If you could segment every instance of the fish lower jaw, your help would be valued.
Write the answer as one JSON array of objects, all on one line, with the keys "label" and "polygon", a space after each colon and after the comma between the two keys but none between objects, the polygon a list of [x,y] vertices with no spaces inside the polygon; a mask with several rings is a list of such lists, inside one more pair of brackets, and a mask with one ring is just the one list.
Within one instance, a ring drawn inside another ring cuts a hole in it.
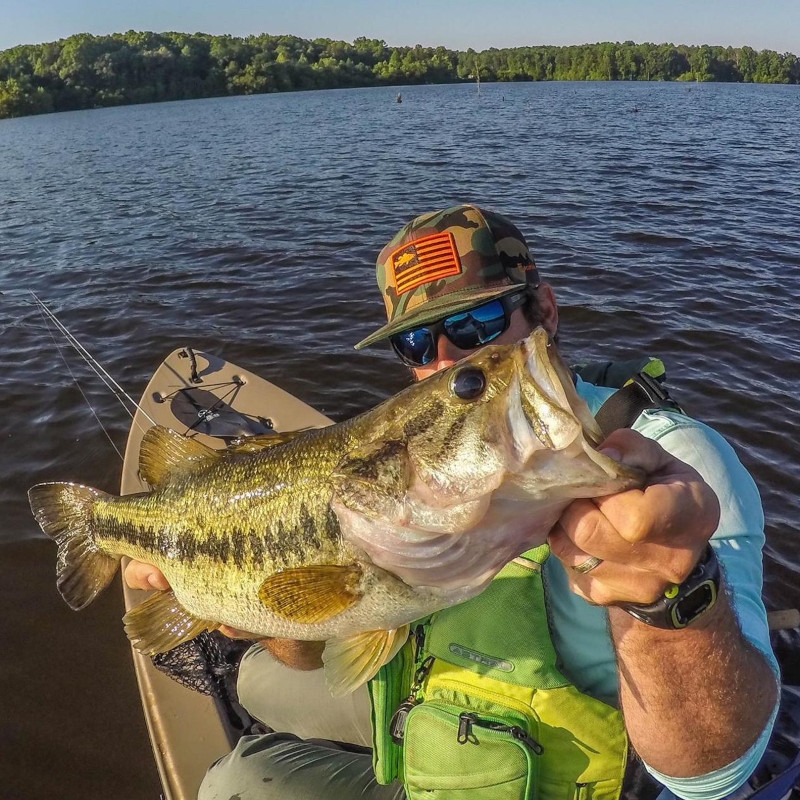
[{"label": "fish lower jaw", "polygon": [[437,610],[459,604],[473,598],[485,590],[496,576],[500,568],[491,571],[482,578],[472,579],[475,581],[466,586],[461,585],[448,588],[439,586],[423,586],[415,587],[420,591],[430,592],[431,597],[435,599]]}]

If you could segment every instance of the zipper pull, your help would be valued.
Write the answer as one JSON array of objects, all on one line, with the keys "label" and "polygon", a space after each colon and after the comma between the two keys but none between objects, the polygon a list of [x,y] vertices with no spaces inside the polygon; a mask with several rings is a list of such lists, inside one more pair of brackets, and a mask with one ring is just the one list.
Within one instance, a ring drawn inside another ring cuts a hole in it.
[{"label": "zipper pull", "polygon": [[417,650],[417,654],[423,652],[426,635],[425,626],[421,624],[415,627],[414,632],[415,642]]},{"label": "zipper pull", "polygon": [[392,740],[396,745],[401,746],[403,742],[408,714],[419,702],[409,697],[399,705],[395,711],[389,723],[389,733]]},{"label": "zipper pull", "polygon": [[468,742],[477,743],[477,740],[475,736],[472,732],[472,727],[476,720],[474,715],[463,711],[459,716],[459,725],[457,738],[458,744],[465,744]]},{"label": "zipper pull", "polygon": [[412,693],[418,692],[421,687],[421,685],[427,676],[431,669],[435,660],[435,656],[427,656],[416,671],[414,677],[414,682],[412,686]]},{"label": "zipper pull", "polygon": [[490,720],[481,719],[470,713],[472,723],[481,727],[496,731],[509,733],[514,738],[523,743],[537,755],[541,755],[544,751],[543,746],[529,735],[522,727],[508,725],[503,723]]},{"label": "zipper pull", "polygon": [[423,682],[432,667],[435,660],[433,656],[429,656],[420,664],[415,673],[409,696],[396,709],[389,723],[389,731],[391,739],[396,745],[401,746],[403,742],[407,718],[411,710],[422,701],[417,698]]},{"label": "zipper pull", "polygon": [[523,743],[537,755],[541,755],[544,751],[543,746],[529,735],[525,730],[517,726],[512,726],[509,730],[513,737]]}]

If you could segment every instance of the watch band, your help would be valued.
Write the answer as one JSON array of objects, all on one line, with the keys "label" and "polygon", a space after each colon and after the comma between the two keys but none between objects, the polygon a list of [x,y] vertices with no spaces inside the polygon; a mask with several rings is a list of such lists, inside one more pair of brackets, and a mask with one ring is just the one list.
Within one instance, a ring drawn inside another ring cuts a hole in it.
[{"label": "watch band", "polygon": [[700,560],[690,575],[679,585],[672,585],[664,593],[660,599],[650,605],[620,604],[621,608],[638,620],[650,626],[673,630],[682,629],[690,625],[715,606],[720,592],[721,569],[713,548],[708,544]]}]

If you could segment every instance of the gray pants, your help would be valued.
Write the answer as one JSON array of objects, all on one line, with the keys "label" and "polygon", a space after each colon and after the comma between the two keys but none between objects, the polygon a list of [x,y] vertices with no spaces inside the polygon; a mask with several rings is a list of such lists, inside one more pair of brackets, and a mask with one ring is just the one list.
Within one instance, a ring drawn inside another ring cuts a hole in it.
[{"label": "gray pants", "polygon": [[325,687],[322,671],[300,672],[285,667],[274,660],[268,651],[256,645],[245,654],[240,665],[238,688],[240,701],[252,716],[277,732],[244,736],[233,751],[216,762],[204,777],[197,800],[302,800],[318,798],[337,800],[398,800],[405,797],[401,785],[381,786],[375,780],[369,743],[369,704],[364,688],[345,698],[333,700]]},{"label": "gray pants", "polygon": [[232,752],[215,763],[204,778],[197,800],[302,800],[401,800],[405,795],[400,785],[381,786],[376,782],[373,771],[371,752],[348,752],[332,743],[319,740],[302,740],[291,734],[279,733],[244,736]]}]

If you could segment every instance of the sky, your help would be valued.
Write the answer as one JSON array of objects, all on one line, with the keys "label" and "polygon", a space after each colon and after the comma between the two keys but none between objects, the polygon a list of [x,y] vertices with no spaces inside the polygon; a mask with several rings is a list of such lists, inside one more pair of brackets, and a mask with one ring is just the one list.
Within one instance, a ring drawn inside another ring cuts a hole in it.
[{"label": "sky", "polygon": [[295,35],[304,38],[323,37],[350,41],[359,36],[382,39],[390,45],[441,45],[457,50],[549,44],[556,45],[591,43],[600,41],[669,42],[676,44],[749,45],[753,48],[800,54],[800,0],[555,0],[374,0],[149,0],[0,0],[0,49],[55,40],[80,32],[103,34],[136,30],[224,33],[240,36],[262,33]]}]

